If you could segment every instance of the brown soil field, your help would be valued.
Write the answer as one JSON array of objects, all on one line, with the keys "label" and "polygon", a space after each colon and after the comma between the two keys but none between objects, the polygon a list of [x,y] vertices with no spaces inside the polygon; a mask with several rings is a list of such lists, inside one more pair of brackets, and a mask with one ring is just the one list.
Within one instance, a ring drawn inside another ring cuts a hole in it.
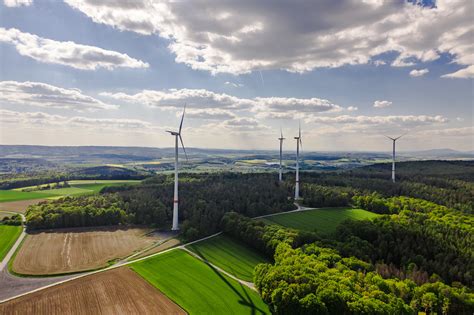
[{"label": "brown soil field", "polygon": [[124,267],[84,277],[26,295],[22,297],[0,304],[0,314],[35,314],[39,315],[60,314],[175,314],[186,314],[180,307],[130,269]]},{"label": "brown soil field", "polygon": [[26,210],[28,206],[39,203],[46,200],[47,199],[37,199],[33,200],[25,200],[8,202],[4,202],[0,203],[0,210],[15,212],[21,213],[25,213]]},{"label": "brown soil field", "polygon": [[139,250],[147,247],[160,239],[156,235],[146,235],[150,229],[132,227],[128,228],[108,227],[102,228],[81,228],[40,231],[28,234],[12,264],[12,270],[18,274],[31,275],[46,275],[70,273],[106,267],[110,261],[124,258]]}]

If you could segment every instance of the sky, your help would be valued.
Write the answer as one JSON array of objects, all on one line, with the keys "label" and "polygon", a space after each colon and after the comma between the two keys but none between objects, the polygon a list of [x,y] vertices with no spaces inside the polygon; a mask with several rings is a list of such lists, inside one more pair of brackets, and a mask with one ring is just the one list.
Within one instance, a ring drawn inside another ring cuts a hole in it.
[{"label": "sky", "polygon": [[186,147],[237,149],[278,149],[280,129],[286,139],[285,150],[291,150],[301,124],[303,148],[308,151],[390,151],[391,143],[384,135],[393,137],[406,134],[397,144],[399,150],[406,151],[446,148],[467,151],[474,151],[474,2],[465,0],[419,1],[340,0],[304,1],[241,1],[205,0],[168,2],[144,0],[0,0],[0,144],[82,145],[172,147],[175,140],[165,131],[178,129],[183,106],[187,105],[182,134]]}]

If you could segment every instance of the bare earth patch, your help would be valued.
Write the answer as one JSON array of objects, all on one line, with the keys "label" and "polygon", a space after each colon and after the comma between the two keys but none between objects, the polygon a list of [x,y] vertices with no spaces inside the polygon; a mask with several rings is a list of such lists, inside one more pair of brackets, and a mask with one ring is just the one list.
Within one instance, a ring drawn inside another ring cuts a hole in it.
[{"label": "bare earth patch", "polygon": [[47,200],[45,199],[35,199],[33,200],[22,200],[18,201],[4,202],[0,203],[0,210],[8,211],[12,212],[25,213],[26,210],[28,206],[40,203],[41,202]]},{"label": "bare earth patch", "polygon": [[0,314],[35,314],[39,315],[60,314],[175,314],[186,314],[180,307],[130,269],[124,267],[88,276],[23,296],[19,298],[0,304]]},{"label": "bare earth patch", "polygon": [[177,239],[173,238],[168,240],[167,240],[161,244],[153,247],[148,250],[145,251],[134,257],[133,258],[133,259],[137,259],[145,257],[154,254],[158,253],[176,246],[180,245],[182,243]]},{"label": "bare earth patch", "polygon": [[104,228],[81,228],[40,231],[28,234],[24,242],[13,261],[12,270],[18,274],[31,275],[46,275],[70,273],[106,267],[110,261],[124,258],[139,250],[147,247],[160,239],[154,235],[146,235],[151,229],[135,228],[102,227]]}]

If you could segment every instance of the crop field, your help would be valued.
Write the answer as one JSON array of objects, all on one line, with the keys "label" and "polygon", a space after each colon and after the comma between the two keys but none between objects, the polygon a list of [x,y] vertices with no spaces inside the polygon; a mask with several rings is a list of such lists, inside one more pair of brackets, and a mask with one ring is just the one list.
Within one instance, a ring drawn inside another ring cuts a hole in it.
[{"label": "crop field", "polygon": [[26,210],[28,206],[39,203],[40,202],[47,200],[45,199],[34,199],[30,200],[24,200],[16,201],[4,202],[0,202],[0,210],[12,212],[25,213]]},{"label": "crop field", "polygon": [[131,268],[179,305],[190,314],[207,314],[211,309],[214,314],[270,314],[268,307],[262,300],[257,292],[223,275],[213,268],[182,250],[178,249],[132,264]]},{"label": "crop field", "polygon": [[0,261],[2,261],[21,233],[23,227],[19,226],[0,225]]},{"label": "crop field", "polygon": [[147,234],[151,229],[137,228],[123,228],[109,227],[107,228],[81,228],[40,231],[28,235],[13,261],[12,270],[18,274],[33,275],[63,274],[106,267],[111,261],[129,256],[136,251],[148,247],[160,238]]},{"label": "crop field", "polygon": [[284,226],[301,230],[314,231],[324,233],[329,233],[334,232],[339,224],[345,220],[350,219],[355,220],[372,219],[379,215],[362,209],[342,208],[321,208],[323,209],[318,209],[271,216],[264,219],[267,223],[274,224],[278,224]]},{"label": "crop field", "polygon": [[204,259],[219,267],[240,279],[251,282],[253,281],[253,271],[256,265],[260,263],[269,262],[264,256],[253,250],[244,244],[224,235],[220,235],[186,247]]},{"label": "crop field", "polygon": [[25,192],[10,190],[0,190],[0,203],[7,202],[24,200],[28,200],[46,198],[51,196],[42,192]]},{"label": "crop field", "polygon": [[119,314],[186,314],[182,309],[162,293],[128,268],[124,267],[84,277],[26,295],[8,302],[0,304],[0,314],[35,314],[39,315],[60,314],[108,314],[112,315]]}]

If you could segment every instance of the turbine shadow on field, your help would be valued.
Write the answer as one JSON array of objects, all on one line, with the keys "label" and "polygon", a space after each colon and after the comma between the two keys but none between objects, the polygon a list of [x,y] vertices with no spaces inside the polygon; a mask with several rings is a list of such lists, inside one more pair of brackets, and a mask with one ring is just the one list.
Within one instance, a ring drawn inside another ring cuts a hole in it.
[{"label": "turbine shadow on field", "polygon": [[204,258],[205,256],[197,248],[193,248],[196,254],[203,258],[203,262],[226,284],[240,299],[238,303],[249,307],[251,315],[261,314],[266,314],[264,310],[259,309],[254,303],[250,297],[241,283],[237,282],[241,287],[243,292],[244,292],[245,296],[243,295],[237,290],[232,285],[221,273]]}]

